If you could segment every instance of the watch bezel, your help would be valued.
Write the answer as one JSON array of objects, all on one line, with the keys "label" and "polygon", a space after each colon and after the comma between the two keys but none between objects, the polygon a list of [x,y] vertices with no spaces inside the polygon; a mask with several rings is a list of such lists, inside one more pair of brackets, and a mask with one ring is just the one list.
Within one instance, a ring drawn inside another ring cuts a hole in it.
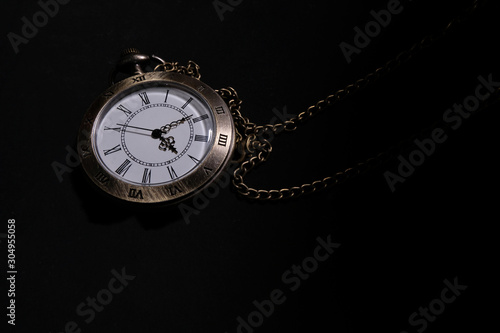
[{"label": "watch bezel", "polygon": [[[160,203],[167,204],[177,203],[190,197],[201,191],[220,175],[230,161],[235,145],[235,133],[234,122],[230,111],[223,99],[210,87],[198,79],[175,72],[149,72],[127,78],[109,87],[98,97],[86,112],[80,126],[78,138],[78,151],[83,169],[94,184],[113,197],[130,202],[150,204]],[[119,178],[110,172],[105,166],[101,165],[100,160],[93,148],[94,144],[96,121],[118,97],[135,86],[146,83],[151,86],[159,86],[171,84],[179,85],[197,95],[204,100],[212,113],[214,120],[214,139],[205,158],[198,165],[195,169],[179,180],[159,185],[139,185],[131,184]],[[226,140],[220,141],[221,136]]]}]

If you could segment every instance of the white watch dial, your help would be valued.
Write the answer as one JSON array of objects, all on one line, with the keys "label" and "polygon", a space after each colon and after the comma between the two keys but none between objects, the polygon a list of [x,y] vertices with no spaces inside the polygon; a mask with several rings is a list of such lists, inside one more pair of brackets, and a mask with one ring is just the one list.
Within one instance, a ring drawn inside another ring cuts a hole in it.
[{"label": "white watch dial", "polygon": [[181,179],[190,173],[205,158],[213,143],[215,128],[214,116],[204,99],[191,90],[175,84],[156,86],[146,84],[137,86],[121,95],[100,114],[94,128],[94,150],[100,162],[110,174],[130,184],[147,185],[161,185]]}]

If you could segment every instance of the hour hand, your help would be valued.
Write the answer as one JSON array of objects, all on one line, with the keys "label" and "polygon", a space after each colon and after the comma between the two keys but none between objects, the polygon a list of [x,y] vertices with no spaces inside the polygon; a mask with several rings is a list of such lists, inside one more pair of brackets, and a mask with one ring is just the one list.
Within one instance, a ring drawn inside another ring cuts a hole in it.
[{"label": "hour hand", "polygon": [[160,150],[164,151],[168,150],[174,153],[174,154],[178,154],[178,152],[174,146],[175,142],[174,138],[171,135],[170,137],[164,138],[160,138],[161,140],[159,147]]}]

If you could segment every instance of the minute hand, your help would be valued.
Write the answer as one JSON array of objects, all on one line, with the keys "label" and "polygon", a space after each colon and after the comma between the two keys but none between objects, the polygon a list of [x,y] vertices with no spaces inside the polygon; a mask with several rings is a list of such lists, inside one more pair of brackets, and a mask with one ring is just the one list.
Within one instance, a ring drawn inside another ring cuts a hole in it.
[{"label": "minute hand", "polygon": [[190,115],[179,120],[171,122],[171,123],[164,126],[160,128],[160,129],[164,135],[170,132],[170,130],[174,129],[179,126],[179,125],[184,123],[184,122],[189,120],[193,115]]}]

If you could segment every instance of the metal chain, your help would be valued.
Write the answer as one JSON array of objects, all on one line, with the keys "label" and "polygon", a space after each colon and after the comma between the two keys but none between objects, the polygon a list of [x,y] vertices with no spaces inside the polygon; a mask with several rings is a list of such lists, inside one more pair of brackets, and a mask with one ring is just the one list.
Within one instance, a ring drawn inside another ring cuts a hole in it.
[{"label": "metal chain", "polygon": [[[275,124],[257,125],[251,122],[241,114],[241,106],[242,102],[235,90],[230,87],[217,91],[227,103],[233,115],[237,131],[237,142],[243,161],[233,174],[233,185],[239,194],[245,197],[256,200],[278,200],[294,198],[319,191],[337,185],[341,184],[350,179],[360,175],[380,165],[392,156],[392,151],[401,147],[403,142],[350,168],[330,176],[297,186],[279,189],[257,189],[249,187],[244,180],[245,176],[258,165],[266,161],[272,151],[272,146],[266,138],[273,134],[295,131],[299,125],[318,114],[322,111],[344,100],[377,81],[411,59],[418,53],[446,35],[455,27],[468,19],[485,1],[475,0],[472,5],[465,9],[462,14],[452,20],[440,31],[426,36],[406,50],[400,52],[397,56],[364,77],[326,97],[302,112],[296,117],[281,123]],[[499,94],[495,94],[497,99]]]},{"label": "metal chain", "polygon": [[163,62],[155,67],[153,71],[158,71],[173,72],[180,73],[186,75],[191,76],[197,79],[201,79],[200,66],[194,62],[190,60],[187,66],[182,66],[177,62]]},{"label": "metal chain", "polygon": [[441,31],[426,36],[406,50],[400,52],[397,56],[364,77],[352,83],[328,96],[324,99],[311,106],[305,111],[301,112],[298,116],[282,123],[271,125],[255,126],[252,129],[260,133],[265,133],[271,131],[275,133],[283,131],[295,131],[300,124],[324,110],[325,108],[330,107],[344,100],[359,91],[377,81],[410,60],[420,51],[430,46],[435,42],[447,35],[453,28],[465,21],[486,1],[482,0],[475,0],[471,6],[465,9],[461,15],[452,19]]},{"label": "metal chain", "polygon": [[[379,165],[381,161],[390,155],[387,153],[382,153],[342,172],[336,174],[316,181],[288,188],[276,189],[269,190],[250,188],[244,183],[244,178],[248,172],[258,165],[266,161],[272,152],[272,147],[270,143],[266,138],[266,129],[273,125],[258,126],[242,116],[240,110],[242,102],[233,88],[230,87],[221,89],[217,91],[226,102],[232,113],[236,127],[236,142],[238,146],[238,151],[242,156],[240,166],[233,172],[233,184],[239,194],[251,199],[262,200],[275,200],[286,199],[312,193],[324,189],[333,185],[340,184],[353,177],[363,173]],[[287,129],[287,121],[283,125],[274,127],[273,133],[278,134]]]},{"label": "metal chain", "polygon": [[[236,141],[239,166],[234,172],[232,182],[238,193],[247,198],[258,200],[278,200],[294,198],[319,191],[343,183],[348,180],[360,175],[382,164],[392,156],[392,152],[407,143],[409,139],[389,149],[350,168],[327,177],[297,186],[287,188],[266,190],[251,188],[244,182],[244,178],[251,170],[268,159],[272,151],[272,146],[266,138],[286,131],[293,132],[303,123],[326,109],[344,100],[372,84],[410,60],[418,53],[446,35],[455,27],[465,21],[483,4],[486,0],[475,0],[462,14],[454,18],[441,31],[426,36],[406,50],[402,51],[394,58],[372,72],[312,105],[296,117],[282,123],[261,125],[257,125],[241,114],[242,101],[235,90],[231,87],[215,90],[226,102],[232,114],[236,129]],[[180,73],[201,79],[200,67],[192,61],[188,61],[188,66],[181,66],[176,62],[163,62],[153,69]],[[496,99],[491,98],[482,105],[481,109],[486,108],[500,97],[500,88],[493,95]]]}]

